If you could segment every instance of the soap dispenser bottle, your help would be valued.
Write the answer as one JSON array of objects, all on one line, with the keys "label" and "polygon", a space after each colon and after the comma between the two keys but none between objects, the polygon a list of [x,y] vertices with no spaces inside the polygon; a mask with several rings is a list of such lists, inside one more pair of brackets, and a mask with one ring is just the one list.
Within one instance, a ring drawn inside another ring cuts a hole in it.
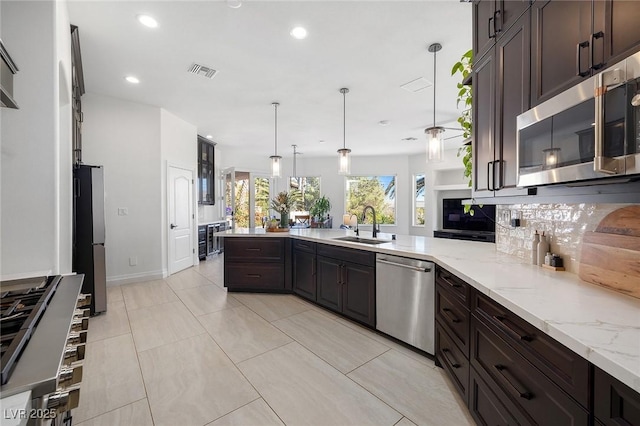
[{"label": "soap dispenser bottle", "polygon": [[534,236],[532,247],[531,263],[534,265],[538,265],[537,259],[538,259],[537,255],[538,251],[538,245],[540,241],[540,235],[539,235],[537,230],[536,229]]},{"label": "soap dispenser bottle", "polygon": [[537,262],[538,266],[540,266],[545,263],[544,262],[546,253],[550,250],[549,243],[546,236],[545,235],[544,230],[540,236],[540,240],[537,246]]}]

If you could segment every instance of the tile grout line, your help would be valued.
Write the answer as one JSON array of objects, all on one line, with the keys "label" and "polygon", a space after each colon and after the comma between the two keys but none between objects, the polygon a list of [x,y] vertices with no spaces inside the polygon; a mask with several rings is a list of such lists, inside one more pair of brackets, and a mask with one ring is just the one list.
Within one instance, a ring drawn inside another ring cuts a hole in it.
[{"label": "tile grout line", "polygon": [[96,415],[92,417],[87,418],[76,424],[78,426],[80,426],[89,421],[118,410],[146,399],[148,399],[145,395],[145,397],[139,399],[118,407],[116,407],[112,409]]}]

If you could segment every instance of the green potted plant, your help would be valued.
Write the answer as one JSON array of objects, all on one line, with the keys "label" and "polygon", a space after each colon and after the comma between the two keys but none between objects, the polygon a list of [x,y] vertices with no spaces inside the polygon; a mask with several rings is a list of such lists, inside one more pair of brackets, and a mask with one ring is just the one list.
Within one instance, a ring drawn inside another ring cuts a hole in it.
[{"label": "green potted plant", "polygon": [[[468,82],[471,72],[473,56],[472,49],[463,54],[460,60],[454,64],[451,73],[452,76],[458,73],[461,73],[461,81],[456,85],[459,90],[457,97],[457,107],[460,108],[462,103],[462,110],[460,115],[457,120],[463,131],[463,137],[468,140],[464,145],[459,148],[457,156],[462,157],[462,161],[464,166],[464,175],[468,180],[468,186],[472,188],[472,166],[473,162],[472,151],[472,145],[469,139],[472,134],[472,87]],[[464,205],[464,212],[473,216],[474,212],[470,204]]]},{"label": "green potted plant", "polygon": [[322,222],[326,218],[328,218],[328,214],[331,209],[331,205],[330,201],[326,196],[322,196],[316,200],[314,204],[310,207],[310,214],[314,217],[316,222]]}]

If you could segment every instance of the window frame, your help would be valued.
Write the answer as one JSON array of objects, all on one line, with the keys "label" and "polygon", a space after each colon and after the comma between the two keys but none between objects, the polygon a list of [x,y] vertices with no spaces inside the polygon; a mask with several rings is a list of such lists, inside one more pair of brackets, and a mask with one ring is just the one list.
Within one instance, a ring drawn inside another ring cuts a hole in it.
[{"label": "window frame", "polygon": [[[412,174],[412,190],[411,194],[412,202],[412,213],[411,226],[416,227],[424,227],[426,224],[426,173],[422,172],[423,173],[416,173]],[[418,206],[417,183],[420,175],[425,181],[423,185],[422,194],[423,224],[417,223],[417,210]]]},{"label": "window frame", "polygon": [[[349,214],[348,205],[349,190],[348,185],[349,180],[355,178],[375,178],[380,182],[380,177],[392,177],[394,182],[393,213],[393,223],[377,223],[378,226],[385,227],[394,227],[399,226],[398,209],[398,199],[397,195],[398,191],[398,174],[392,173],[387,174],[382,173],[373,175],[361,174],[352,174],[344,177],[344,209],[346,214]],[[371,226],[371,223],[360,223],[361,216],[358,216],[359,225],[367,226]],[[385,201],[387,198],[385,195]]]}]

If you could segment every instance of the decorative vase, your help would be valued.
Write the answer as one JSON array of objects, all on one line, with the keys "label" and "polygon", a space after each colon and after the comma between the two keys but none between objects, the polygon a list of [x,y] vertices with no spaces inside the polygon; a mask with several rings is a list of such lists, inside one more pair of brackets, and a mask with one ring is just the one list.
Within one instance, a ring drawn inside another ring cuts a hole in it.
[{"label": "decorative vase", "polygon": [[280,228],[288,228],[289,224],[288,217],[288,213],[281,213],[280,224]]}]

